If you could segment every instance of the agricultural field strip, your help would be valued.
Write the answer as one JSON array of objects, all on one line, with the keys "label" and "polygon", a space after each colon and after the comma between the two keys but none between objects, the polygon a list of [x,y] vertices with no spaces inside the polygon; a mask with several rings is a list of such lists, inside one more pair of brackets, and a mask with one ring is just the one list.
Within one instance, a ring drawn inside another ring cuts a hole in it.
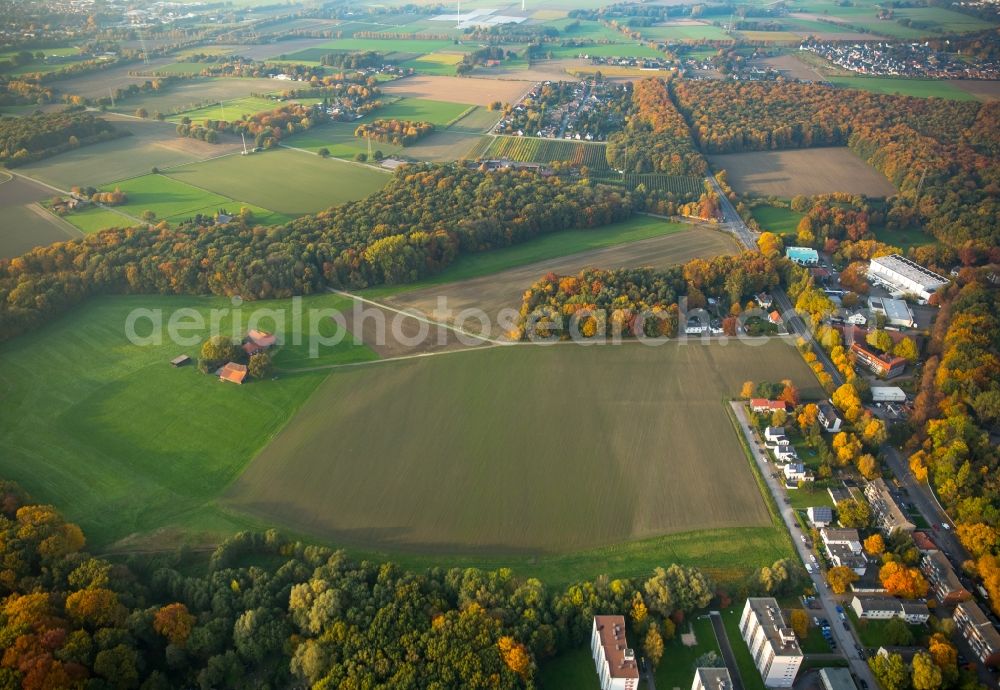
[{"label": "agricultural field strip", "polygon": [[[72,193],[68,190],[62,189],[38,179],[15,172],[7,173],[25,179],[43,186],[61,195],[68,196]],[[96,204],[102,209],[113,212],[141,225],[144,221],[125,212],[119,209],[101,204]],[[79,230],[74,227],[74,230]]]}]

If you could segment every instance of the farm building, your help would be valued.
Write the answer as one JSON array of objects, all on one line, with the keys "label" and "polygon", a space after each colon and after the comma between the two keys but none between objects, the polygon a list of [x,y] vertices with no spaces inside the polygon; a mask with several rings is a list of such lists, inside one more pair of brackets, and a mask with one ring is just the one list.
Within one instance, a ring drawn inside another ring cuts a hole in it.
[{"label": "farm building", "polygon": [[821,680],[824,690],[857,690],[850,670],[846,668],[822,668],[819,672]]},{"label": "farm building", "polygon": [[970,645],[980,662],[993,666],[1000,666],[1000,634],[979,606],[971,600],[957,604],[954,613],[954,620],[959,632]]},{"label": "farm building", "polygon": [[823,401],[817,402],[818,411],[817,416],[817,420],[823,429],[829,433],[835,433],[839,431],[842,424],[842,420],[833,405],[828,401]]},{"label": "farm building", "polygon": [[856,341],[851,344],[850,352],[854,355],[856,362],[878,376],[888,379],[902,374],[906,366],[906,360],[900,357],[879,354],[865,344]]},{"label": "farm building", "polygon": [[639,673],[634,651],[628,647],[625,635],[625,621],[622,615],[600,615],[594,617],[591,644],[592,657],[599,677],[601,690],[634,690],[638,687]]},{"label": "farm building", "polygon": [[807,509],[807,516],[811,524],[818,528],[823,528],[829,526],[833,521],[833,512],[831,508],[823,506],[811,507]]},{"label": "farm building", "polygon": [[851,603],[851,607],[860,619],[879,620],[886,620],[897,618],[904,620],[911,624],[925,624],[929,618],[929,610],[925,603],[909,601],[902,601],[897,599],[885,597],[859,597],[855,596]]},{"label": "farm building", "polygon": [[819,257],[818,252],[814,249],[806,247],[788,247],[786,250],[786,257],[797,264],[804,266],[816,266],[819,262]]},{"label": "farm building", "polygon": [[691,690],[731,690],[734,686],[728,669],[724,668],[709,668],[701,667],[696,669],[694,679]]},{"label": "farm building", "polygon": [[897,402],[901,403],[906,401],[906,394],[900,387],[886,386],[871,386],[872,398],[874,402]]},{"label": "farm building", "polygon": [[912,312],[905,301],[899,299],[872,297],[868,297],[868,303],[869,309],[876,314],[881,314],[885,316],[887,324],[892,326],[915,327],[916,323]]},{"label": "farm building", "polygon": [[895,294],[913,294],[925,301],[939,289],[949,283],[948,279],[925,268],[916,263],[897,254],[875,258],[870,261],[868,276],[871,280],[883,284]]},{"label": "farm building", "polygon": [[867,483],[864,490],[865,495],[872,509],[873,514],[880,528],[888,537],[899,531],[910,532],[915,531],[915,525],[910,521],[889,490],[884,480],[878,478]]},{"label": "farm building", "polygon": [[187,355],[179,355],[170,361],[171,365],[176,368],[177,367],[183,366],[191,362],[191,358]]},{"label": "farm building", "polygon": [[249,332],[242,345],[243,350],[249,355],[264,351],[272,347],[276,344],[276,336],[267,332],[251,329]]},{"label": "farm building", "polygon": [[776,309],[769,314],[768,318],[771,323],[777,325],[781,325],[782,321],[780,314]]},{"label": "farm building", "polygon": [[770,400],[763,398],[752,398],[750,401],[750,409],[756,413],[768,413],[780,410],[784,412],[787,408],[787,404],[783,401]]},{"label": "farm building", "polygon": [[773,598],[748,598],[740,619],[740,632],[749,649],[764,683],[769,688],[791,688],[803,659],[803,655],[793,630],[785,624],[777,600]]},{"label": "farm building", "polygon": [[217,375],[221,381],[226,381],[240,385],[244,380],[247,375],[247,366],[233,362],[229,362],[217,371]]},{"label": "farm building", "polygon": [[923,554],[920,563],[921,570],[930,584],[933,593],[938,602],[945,604],[952,604],[971,599],[971,594],[964,586],[945,555],[936,549]]}]

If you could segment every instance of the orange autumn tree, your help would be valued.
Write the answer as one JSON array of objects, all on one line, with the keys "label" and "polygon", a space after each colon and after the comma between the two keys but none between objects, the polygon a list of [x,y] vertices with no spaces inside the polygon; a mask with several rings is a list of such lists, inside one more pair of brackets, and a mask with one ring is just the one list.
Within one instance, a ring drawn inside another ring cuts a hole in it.
[{"label": "orange autumn tree", "polygon": [[913,599],[925,597],[929,590],[929,585],[918,568],[913,568],[897,562],[888,562],[879,570],[879,579],[889,594],[903,598]]},{"label": "orange autumn tree", "polygon": [[883,537],[879,534],[876,533],[864,540],[864,549],[866,553],[872,556],[878,556],[884,553],[885,549],[885,545]]},{"label": "orange autumn tree", "polygon": [[191,614],[183,603],[173,603],[159,609],[154,616],[153,625],[155,631],[166,638],[172,645],[184,647],[196,621],[196,617]]},{"label": "orange autumn tree", "polygon": [[509,636],[503,636],[498,640],[497,644],[501,658],[508,667],[514,672],[523,678],[528,678],[531,671],[531,657],[526,647]]}]

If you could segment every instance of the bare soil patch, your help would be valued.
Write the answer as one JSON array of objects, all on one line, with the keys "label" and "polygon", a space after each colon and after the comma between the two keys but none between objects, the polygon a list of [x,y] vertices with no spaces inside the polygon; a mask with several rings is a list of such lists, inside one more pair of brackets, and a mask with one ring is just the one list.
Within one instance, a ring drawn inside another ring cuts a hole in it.
[{"label": "bare soil patch", "polygon": [[809,81],[822,80],[824,76],[815,69],[796,58],[795,55],[782,55],[780,56],[765,58],[755,61],[755,64],[780,71],[784,76],[796,79]]},{"label": "bare soil patch", "polygon": [[708,156],[715,170],[727,170],[729,182],[737,193],[751,192],[762,195],[774,195],[787,198],[798,194],[811,195],[838,192],[863,194],[874,197],[895,195],[896,190],[885,177],[845,147],[757,152]]},{"label": "bare soil patch", "polygon": [[10,176],[7,172],[0,170],[0,258],[9,258],[21,255],[33,248],[81,236],[80,232],[64,221],[50,214],[37,203],[56,195],[53,191],[36,182],[22,178]]},{"label": "bare soil patch", "polygon": [[1000,81],[972,80],[952,80],[949,82],[964,91],[973,95],[981,101],[991,101],[1000,100]]},{"label": "bare soil patch", "polygon": [[487,105],[493,101],[514,102],[533,86],[533,82],[522,80],[512,80],[465,78],[445,76],[431,76],[425,75],[409,77],[383,84],[380,88],[388,95],[481,105]]}]

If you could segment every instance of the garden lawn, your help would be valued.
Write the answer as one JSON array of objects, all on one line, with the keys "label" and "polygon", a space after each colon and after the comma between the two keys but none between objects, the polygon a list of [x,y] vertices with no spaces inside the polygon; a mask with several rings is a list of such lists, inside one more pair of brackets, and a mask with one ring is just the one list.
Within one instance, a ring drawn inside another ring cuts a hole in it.
[{"label": "garden lawn", "polygon": [[[155,530],[205,508],[271,438],[327,375],[323,372],[298,374],[236,386],[200,373],[194,365],[174,369],[168,362],[181,353],[196,357],[206,329],[183,331],[195,336],[190,344],[174,344],[165,336],[163,344],[135,345],[125,338],[126,319],[135,309],[162,310],[165,322],[177,309],[190,308],[207,319],[211,309],[233,308],[229,299],[167,296],[96,297],[45,327],[0,346],[0,447],[0,475],[18,482],[39,501],[56,505],[69,519],[81,525],[96,549],[133,533]],[[321,352],[324,362],[372,360],[372,351],[347,343]],[[309,308],[344,306],[344,300],[331,294],[304,298],[303,333],[310,328]],[[301,358],[305,344],[279,350],[278,360]],[[255,303],[252,308],[290,308],[290,300]],[[135,330],[143,336],[152,333],[150,323],[141,320]],[[221,318],[222,329],[232,329],[232,313]],[[242,308],[245,324],[251,313],[251,304]],[[288,327],[279,331],[292,335],[292,319],[287,319]],[[267,320],[260,327],[276,330]]]},{"label": "garden lawn", "polygon": [[767,206],[756,206],[751,211],[753,218],[757,220],[762,230],[771,232],[780,235],[790,235],[794,237],[797,232],[797,226],[804,214],[786,208]]}]

